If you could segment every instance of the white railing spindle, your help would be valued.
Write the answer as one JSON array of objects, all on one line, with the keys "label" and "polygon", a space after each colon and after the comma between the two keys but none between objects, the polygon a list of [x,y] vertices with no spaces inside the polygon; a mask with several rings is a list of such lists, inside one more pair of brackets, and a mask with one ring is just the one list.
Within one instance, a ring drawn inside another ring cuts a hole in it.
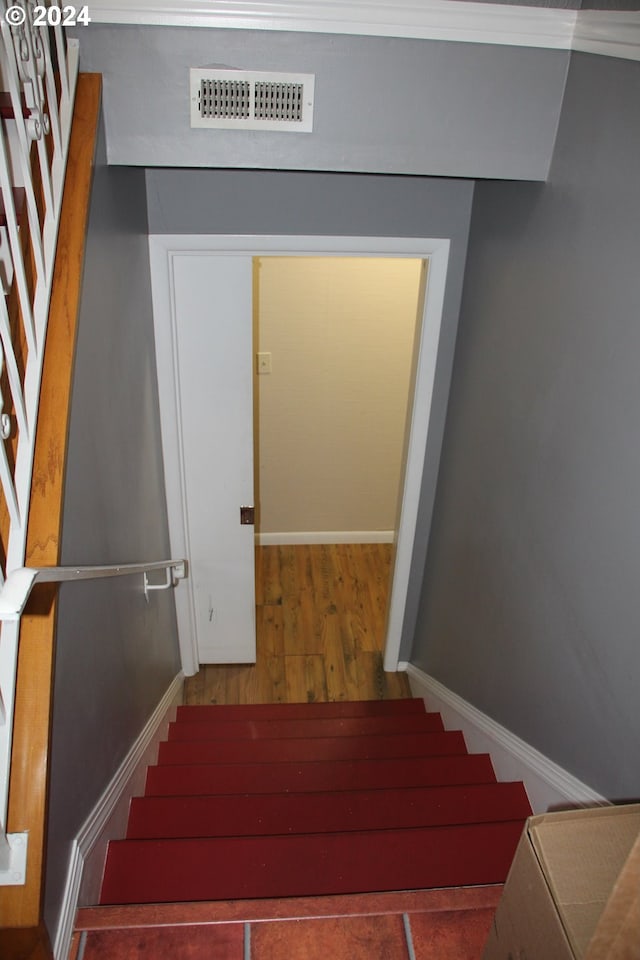
[{"label": "white railing spindle", "polygon": [[19,166],[19,173],[25,192],[25,199],[29,222],[32,250],[38,275],[42,276],[44,272],[42,242],[30,157],[31,140],[35,138],[39,128],[39,120],[36,107],[30,117],[25,120],[22,114],[22,106],[23,96],[27,103],[27,107],[31,108],[31,102],[35,102],[35,93],[32,80],[26,69],[32,48],[26,36],[30,33],[28,27],[29,3],[13,4],[13,8],[24,8],[26,22],[17,28],[10,28],[3,16],[1,27],[6,51],[12,43],[16,58],[7,58],[5,71],[3,61],[3,71],[4,81],[8,86],[14,113],[14,123],[19,145],[15,159]]},{"label": "white railing spindle", "polygon": [[[2,363],[6,361],[7,374],[17,422],[18,431],[23,435],[28,435],[27,415],[20,377],[15,355],[12,349],[10,323],[5,297],[0,297],[0,377],[2,372]],[[9,438],[11,430],[11,419],[9,414],[3,413],[4,399],[0,389],[0,437],[4,440]]]},{"label": "white railing spindle", "polygon": [[22,321],[29,350],[35,350],[35,328],[32,310],[31,299],[28,288],[24,261],[20,241],[17,216],[14,202],[11,157],[4,129],[0,133],[0,188],[2,195],[13,270],[17,286],[21,310]]},{"label": "white railing spindle", "polygon": [[[73,99],[73,89],[75,85],[75,80],[73,86],[70,83],[68,73],[61,66],[67,62],[67,50],[64,29],[57,23],[53,28],[55,38],[58,63],[60,66],[60,77],[62,94],[61,101],[63,103]],[[56,0],[51,5],[61,6]]]},{"label": "white railing spindle", "polygon": [[57,99],[57,93],[55,87],[54,73],[50,47],[49,44],[44,44],[45,70],[45,82],[49,122],[53,139],[54,157],[59,155],[59,153],[62,149],[62,134]]}]

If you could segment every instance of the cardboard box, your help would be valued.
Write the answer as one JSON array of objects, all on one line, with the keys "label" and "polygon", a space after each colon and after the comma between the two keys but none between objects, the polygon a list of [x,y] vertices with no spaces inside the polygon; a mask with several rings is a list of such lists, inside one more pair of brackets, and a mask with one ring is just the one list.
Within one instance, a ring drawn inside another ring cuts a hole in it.
[{"label": "cardboard box", "polygon": [[482,960],[633,960],[640,958],[640,928],[635,924],[640,908],[640,804],[555,813],[531,817],[527,822],[510,870]]}]

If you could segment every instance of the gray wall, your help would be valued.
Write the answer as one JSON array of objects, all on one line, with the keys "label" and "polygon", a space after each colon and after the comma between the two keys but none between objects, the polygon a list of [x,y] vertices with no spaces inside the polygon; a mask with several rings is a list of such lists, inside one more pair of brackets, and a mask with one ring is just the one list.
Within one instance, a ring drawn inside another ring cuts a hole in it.
[{"label": "gray wall", "polygon": [[640,9],[640,0],[584,0],[580,5],[582,9],[606,10],[629,11],[636,11]]},{"label": "gray wall", "polygon": [[[86,253],[74,377],[64,509],[62,556],[63,564],[98,564],[160,559],[170,556],[162,469],[147,239],[146,197],[143,170],[107,170],[102,141],[94,178]],[[50,931],[54,935],[67,871],[71,842],[179,669],[174,603],[171,593],[154,594],[147,606],[142,591],[142,577],[62,586],[59,603],[53,723],[52,767],[45,914]]]},{"label": "gray wall", "polygon": [[[93,25],[77,30],[81,48],[81,69],[104,73],[109,162],[156,166],[324,170],[466,177],[491,177],[542,180],[548,173],[569,59],[568,51],[406,39],[260,31]],[[316,77],[314,131],[308,134],[189,129],[189,68],[214,64],[247,69],[314,73]]]},{"label": "gray wall", "polygon": [[147,183],[150,233],[202,233],[416,237],[450,238],[451,246],[431,419],[420,504],[420,515],[415,545],[400,658],[407,659],[411,647],[431,517],[457,327],[473,191],[470,181],[381,176],[244,171],[148,170]]},{"label": "gray wall", "polygon": [[640,607],[637,575],[640,538],[638,417],[640,409],[640,179],[637,172],[640,153],[640,63],[580,54],[573,56],[550,181],[547,185],[477,184],[460,328],[430,548],[413,661],[597,790],[614,799],[640,797]]}]

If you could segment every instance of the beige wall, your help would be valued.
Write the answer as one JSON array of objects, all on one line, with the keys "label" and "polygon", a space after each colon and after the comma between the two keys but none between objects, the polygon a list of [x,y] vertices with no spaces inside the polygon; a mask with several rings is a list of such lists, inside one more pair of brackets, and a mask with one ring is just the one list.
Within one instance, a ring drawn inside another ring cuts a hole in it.
[{"label": "beige wall", "polygon": [[268,257],[256,260],[256,351],[271,352],[272,373],[256,376],[256,499],[259,504],[257,532],[262,534],[367,531],[392,531],[395,523],[413,343],[415,332],[421,261],[407,259]]}]

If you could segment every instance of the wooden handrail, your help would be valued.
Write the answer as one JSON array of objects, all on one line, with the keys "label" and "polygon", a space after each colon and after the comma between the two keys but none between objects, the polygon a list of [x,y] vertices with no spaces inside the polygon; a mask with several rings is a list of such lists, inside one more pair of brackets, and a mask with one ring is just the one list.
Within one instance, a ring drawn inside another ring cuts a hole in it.
[{"label": "wooden handrail", "polygon": [[[85,74],[78,79],[57,248],[41,394],[28,527],[26,561],[31,566],[56,566],[60,560],[60,541],[72,375],[82,278],[82,270],[101,97],[101,76]],[[5,960],[48,960],[53,955],[43,920],[44,873],[56,612],[55,585],[43,586],[28,604],[21,625],[15,708],[8,824],[9,832],[29,832],[26,885],[0,888],[0,956]]]}]

